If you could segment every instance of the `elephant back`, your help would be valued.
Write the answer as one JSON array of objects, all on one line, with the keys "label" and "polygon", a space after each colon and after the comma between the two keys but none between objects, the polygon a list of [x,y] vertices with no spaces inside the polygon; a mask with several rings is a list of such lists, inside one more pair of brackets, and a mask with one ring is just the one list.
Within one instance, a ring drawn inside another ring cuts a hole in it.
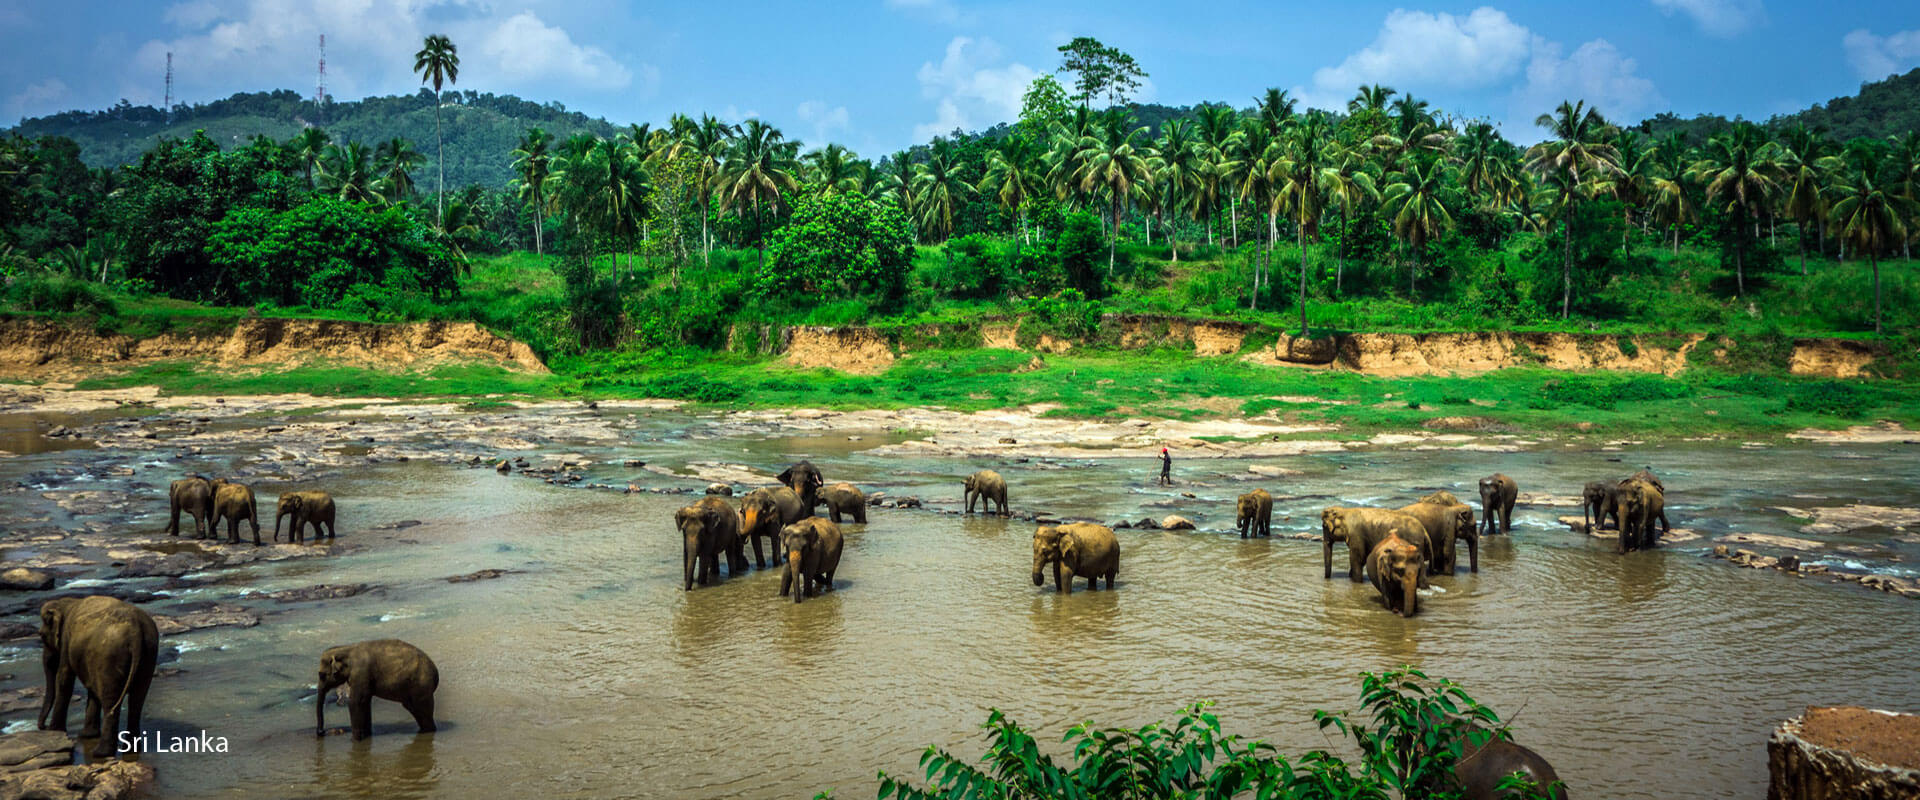
[{"label": "elephant back", "polygon": [[1120,546],[1113,530],[1105,526],[1092,523],[1072,523],[1059,526],[1063,536],[1074,540],[1079,562],[1075,568],[1075,572],[1102,572],[1118,563]]}]

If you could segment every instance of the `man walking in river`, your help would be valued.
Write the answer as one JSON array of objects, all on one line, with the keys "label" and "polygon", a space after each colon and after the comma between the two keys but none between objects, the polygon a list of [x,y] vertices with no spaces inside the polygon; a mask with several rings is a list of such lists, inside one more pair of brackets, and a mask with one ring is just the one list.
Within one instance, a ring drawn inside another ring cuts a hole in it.
[{"label": "man walking in river", "polygon": [[1171,462],[1170,454],[1167,448],[1163,447],[1161,455],[1161,470],[1159,480],[1159,485],[1166,486],[1171,486],[1170,472]]}]

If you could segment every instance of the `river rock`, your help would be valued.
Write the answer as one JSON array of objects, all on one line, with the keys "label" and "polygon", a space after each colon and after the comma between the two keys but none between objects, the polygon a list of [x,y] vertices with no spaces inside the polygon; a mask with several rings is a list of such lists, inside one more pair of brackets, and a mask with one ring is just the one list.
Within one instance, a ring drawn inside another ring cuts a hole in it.
[{"label": "river rock", "polygon": [[249,628],[258,625],[261,620],[260,616],[241,607],[222,604],[213,604],[207,608],[176,615],[153,615],[162,636],[169,636],[196,630],[220,627],[234,627]]},{"label": "river rock", "polygon": [[143,763],[116,759],[102,763],[59,766],[30,771],[0,775],[0,798],[7,800],[121,800],[149,796],[155,777],[154,767]]},{"label": "river rock", "polygon": [[331,599],[338,599],[350,597],[367,592],[375,587],[371,584],[359,583],[358,584],[316,585],[302,588],[283,590],[262,595],[280,603],[289,603]]},{"label": "river rock", "polygon": [[37,635],[39,626],[29,623],[5,622],[0,624],[0,641],[9,641],[28,638]]},{"label": "river rock", "polygon": [[42,571],[20,567],[16,567],[0,572],[0,590],[19,591],[45,591],[53,588],[55,580],[52,575]]},{"label": "river rock", "polygon": [[445,580],[451,583],[463,583],[492,579],[517,572],[517,570],[494,568],[489,568],[466,574],[447,577]]},{"label": "river rock", "polygon": [[417,526],[424,524],[418,520],[400,520],[371,526],[371,530],[387,531],[388,530],[399,530]]},{"label": "river rock", "polygon": [[64,766],[72,763],[74,742],[62,731],[27,731],[0,737],[0,773],[20,773],[55,766]]},{"label": "river rock", "polygon": [[1255,476],[1279,478],[1284,477],[1298,477],[1304,475],[1303,471],[1276,466],[1256,464],[1248,467],[1247,472]]},{"label": "river rock", "polygon": [[1132,527],[1145,530],[1157,530],[1162,527],[1160,521],[1149,517],[1138,520],[1134,523]]},{"label": "river rock", "polygon": [[733,490],[731,486],[723,483],[715,483],[707,485],[705,492],[708,495],[725,496],[733,496]]},{"label": "river rock", "polygon": [[163,555],[157,554],[139,557],[127,561],[117,574],[118,578],[177,577],[204,569],[216,561],[218,557],[208,554],[190,551]]},{"label": "river rock", "polygon": [[1841,800],[1846,797],[1867,800],[1920,797],[1920,716],[1854,707],[1808,707],[1803,717],[1788,720],[1774,730],[1768,741],[1770,783],[1767,797],[1771,800]]},{"label": "river rock", "polygon": [[1185,517],[1178,515],[1168,515],[1160,521],[1159,527],[1166,530],[1191,530],[1195,529],[1194,523]]}]

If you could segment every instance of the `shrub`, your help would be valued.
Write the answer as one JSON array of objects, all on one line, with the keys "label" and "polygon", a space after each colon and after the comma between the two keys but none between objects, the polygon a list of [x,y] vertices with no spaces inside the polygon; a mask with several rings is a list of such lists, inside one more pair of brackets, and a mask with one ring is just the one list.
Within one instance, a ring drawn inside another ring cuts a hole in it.
[{"label": "shrub", "polygon": [[116,314],[116,305],[106,291],[95,284],[63,276],[46,275],[42,276],[13,276],[0,286],[0,298],[4,298],[6,307],[18,311],[44,313],[84,313],[100,315]]}]

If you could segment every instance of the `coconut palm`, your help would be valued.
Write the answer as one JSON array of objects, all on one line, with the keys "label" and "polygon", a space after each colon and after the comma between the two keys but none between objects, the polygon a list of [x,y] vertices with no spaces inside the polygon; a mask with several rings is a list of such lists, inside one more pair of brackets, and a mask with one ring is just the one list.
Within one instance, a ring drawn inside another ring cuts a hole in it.
[{"label": "coconut palm", "polygon": [[1617,155],[1618,169],[1610,173],[1599,182],[1600,191],[1620,202],[1623,208],[1622,250],[1626,251],[1629,245],[1629,237],[1636,210],[1651,197],[1657,169],[1656,151],[1646,143],[1646,139],[1635,131],[1621,131],[1612,139]]},{"label": "coconut palm", "polygon": [[344,146],[330,145],[325,152],[320,179],[320,186],[339,199],[354,202],[373,202],[380,199],[374,188],[376,179],[372,164],[372,151],[358,142],[348,142]]},{"label": "coconut palm", "polygon": [[1612,128],[1598,112],[1580,102],[1562,102],[1553,114],[1542,114],[1535,123],[1549,131],[1552,138],[1529,148],[1525,168],[1535,175],[1541,189],[1554,195],[1545,206],[1550,215],[1561,220],[1563,227],[1563,319],[1570,316],[1572,247],[1572,226],[1579,202],[1592,194],[1594,180],[1616,170],[1617,152],[1605,140]]},{"label": "coconut palm", "polygon": [[1278,213],[1285,211],[1295,226],[1300,262],[1298,304],[1300,319],[1300,336],[1305,337],[1308,332],[1305,300],[1307,281],[1307,240],[1317,235],[1317,226],[1326,209],[1329,190],[1335,182],[1329,153],[1332,137],[1324,114],[1312,113],[1288,128],[1268,166],[1268,180],[1273,190],[1269,208],[1269,243],[1278,232],[1275,223]]},{"label": "coconut palm", "polygon": [[1232,161],[1237,139],[1240,135],[1237,113],[1227,106],[1209,105],[1198,108],[1195,132],[1208,167],[1196,197],[1196,203],[1205,206],[1209,240],[1212,245],[1212,221],[1217,214],[1220,199],[1225,195],[1230,213],[1229,246],[1238,246],[1233,240],[1237,226],[1237,196],[1225,179],[1225,166]]},{"label": "coconut palm", "polygon": [[421,74],[423,83],[431,83],[435,96],[436,142],[438,153],[438,178],[436,190],[436,220],[444,224],[444,146],[441,117],[441,94],[443,86],[457,83],[459,60],[456,46],[444,35],[435,34],[425,37],[422,49],[415,54],[416,61],[413,70]]},{"label": "coconut palm", "polygon": [[1338,141],[1329,146],[1327,157],[1326,183],[1329,205],[1340,211],[1339,239],[1336,245],[1336,296],[1342,291],[1348,219],[1369,201],[1377,201],[1380,196],[1372,170],[1373,162],[1360,150]]},{"label": "coconut palm", "polygon": [[926,162],[915,165],[911,182],[914,197],[919,206],[913,210],[921,232],[932,242],[944,241],[952,235],[954,228],[954,217],[964,204],[966,197],[975,193],[974,187],[963,179],[963,164],[957,149],[950,140],[939,139],[934,142]]},{"label": "coconut palm", "polygon": [[1511,149],[1491,124],[1479,122],[1469,126],[1466,131],[1451,141],[1452,155],[1462,184],[1481,208],[1497,208],[1512,200],[1516,164],[1510,155]]},{"label": "coconut palm", "polygon": [[698,159],[695,180],[700,209],[704,258],[710,263],[712,240],[710,229],[711,203],[720,181],[721,167],[733,138],[739,134],[739,128],[704,113],[698,122],[682,115],[675,115],[669,123],[673,142],[668,154],[668,158],[677,158],[684,153],[691,153]]},{"label": "coconut palm", "polygon": [[320,167],[325,156],[327,148],[331,143],[331,136],[325,131],[317,127],[308,127],[301,130],[289,143],[288,149],[293,151],[296,157],[305,168],[310,190],[317,187],[315,176],[316,169]]},{"label": "coconut palm", "polygon": [[1391,176],[1382,201],[1383,213],[1390,218],[1395,235],[1410,246],[1414,256],[1409,265],[1409,300],[1414,298],[1416,276],[1421,266],[1425,245],[1455,224],[1446,190],[1452,178],[1444,161],[1437,159],[1423,159],[1415,158],[1403,170]]},{"label": "coconut palm", "polygon": [[1360,86],[1356,95],[1347,105],[1349,113],[1357,114],[1366,111],[1384,112],[1391,98],[1398,92],[1394,89],[1378,84]]},{"label": "coconut palm", "polygon": [[1150,163],[1158,190],[1157,205],[1169,212],[1168,237],[1173,262],[1178,264],[1178,246],[1174,238],[1175,220],[1183,203],[1190,208],[1198,188],[1205,179],[1209,164],[1202,153],[1191,124],[1185,120],[1173,120],[1162,126],[1162,134],[1155,147],[1155,156]]},{"label": "coconut palm", "polygon": [[1847,148],[1839,174],[1831,191],[1837,199],[1831,210],[1831,217],[1840,234],[1855,252],[1865,252],[1869,259],[1873,277],[1875,333],[1882,332],[1882,302],[1878,257],[1906,240],[1908,233],[1907,221],[1915,211],[1915,204],[1895,192],[1879,179],[1884,173],[1889,172],[1887,160],[1878,149],[1862,141],[1856,141]]},{"label": "coconut palm", "polygon": [[551,135],[540,128],[533,126],[521,140],[518,147],[511,153],[516,177],[509,186],[531,207],[535,231],[536,254],[544,254],[544,222],[551,205],[548,193],[548,184],[551,177],[552,157],[550,153]]},{"label": "coconut palm", "polygon": [[1026,224],[1026,205],[1033,193],[1041,188],[1042,175],[1039,168],[1040,153],[1032,138],[1016,131],[1002,140],[988,152],[986,173],[978,187],[980,191],[990,193],[1003,210],[1016,218],[1020,238],[1030,243],[1031,239]]},{"label": "coconut palm", "polygon": [[410,173],[424,161],[424,156],[415,149],[412,144],[403,138],[396,137],[377,145],[374,158],[375,168],[383,195],[388,203],[396,203],[413,195],[415,186]]},{"label": "coconut palm", "polygon": [[1297,103],[1285,89],[1268,88],[1263,95],[1255,98],[1256,115],[1271,135],[1279,136],[1283,126],[1293,118]]},{"label": "coconut palm", "polygon": [[[1280,155],[1280,140],[1267,132],[1266,128],[1256,120],[1244,120],[1237,135],[1230,140],[1229,159],[1221,164],[1222,176],[1233,199],[1247,199],[1257,208],[1268,208],[1270,216],[1276,212],[1272,207],[1272,164]],[[1264,255],[1264,266],[1255,266],[1250,309],[1256,309],[1260,291],[1264,284],[1270,261],[1272,242],[1271,232],[1276,226],[1270,218],[1268,243]]]},{"label": "coconut palm", "polygon": [[1821,246],[1824,251],[1824,224],[1830,204],[1825,191],[1834,162],[1831,141],[1821,131],[1799,124],[1786,132],[1782,139],[1780,166],[1783,173],[1780,211],[1797,222],[1799,229],[1800,264],[1803,277],[1807,272],[1807,229],[1810,225],[1821,231]]},{"label": "coconut palm", "polygon": [[1080,144],[1075,182],[1081,192],[1090,196],[1107,195],[1112,223],[1109,252],[1109,275],[1113,270],[1120,224],[1124,214],[1139,198],[1150,190],[1153,177],[1143,143],[1145,129],[1134,126],[1131,114],[1117,108],[1118,113],[1107,114],[1097,134],[1083,137]]},{"label": "coconut palm", "polygon": [[802,157],[806,167],[807,181],[813,185],[818,196],[829,196],[845,191],[857,189],[860,184],[860,163],[856,154],[837,144],[829,144],[823,148],[809,152]]},{"label": "coconut palm", "polygon": [[[1909,131],[1902,135],[1887,137],[1892,146],[1889,156],[1892,163],[1890,187],[1910,205],[1920,204],[1920,132]],[[1903,258],[1911,260],[1911,236],[1900,241]],[[1920,221],[1910,218],[1906,221],[1909,229],[1914,229]]]},{"label": "coconut palm", "polygon": [[[768,209],[778,215],[782,191],[797,190],[795,151],[798,143],[787,141],[778,129],[754,117],[746,121],[729,149],[719,177],[718,195],[723,210],[744,205],[752,206],[757,218]],[[759,235],[759,263],[764,266],[766,244],[764,235]]]},{"label": "coconut palm", "polygon": [[1734,214],[1734,248],[1737,296],[1744,296],[1744,261],[1747,227],[1756,210],[1766,208],[1769,201],[1779,190],[1782,174],[1777,146],[1766,139],[1763,132],[1751,123],[1743,122],[1710,139],[1704,157],[1690,168],[1691,178],[1704,186],[1708,201],[1721,203],[1726,210]]}]

